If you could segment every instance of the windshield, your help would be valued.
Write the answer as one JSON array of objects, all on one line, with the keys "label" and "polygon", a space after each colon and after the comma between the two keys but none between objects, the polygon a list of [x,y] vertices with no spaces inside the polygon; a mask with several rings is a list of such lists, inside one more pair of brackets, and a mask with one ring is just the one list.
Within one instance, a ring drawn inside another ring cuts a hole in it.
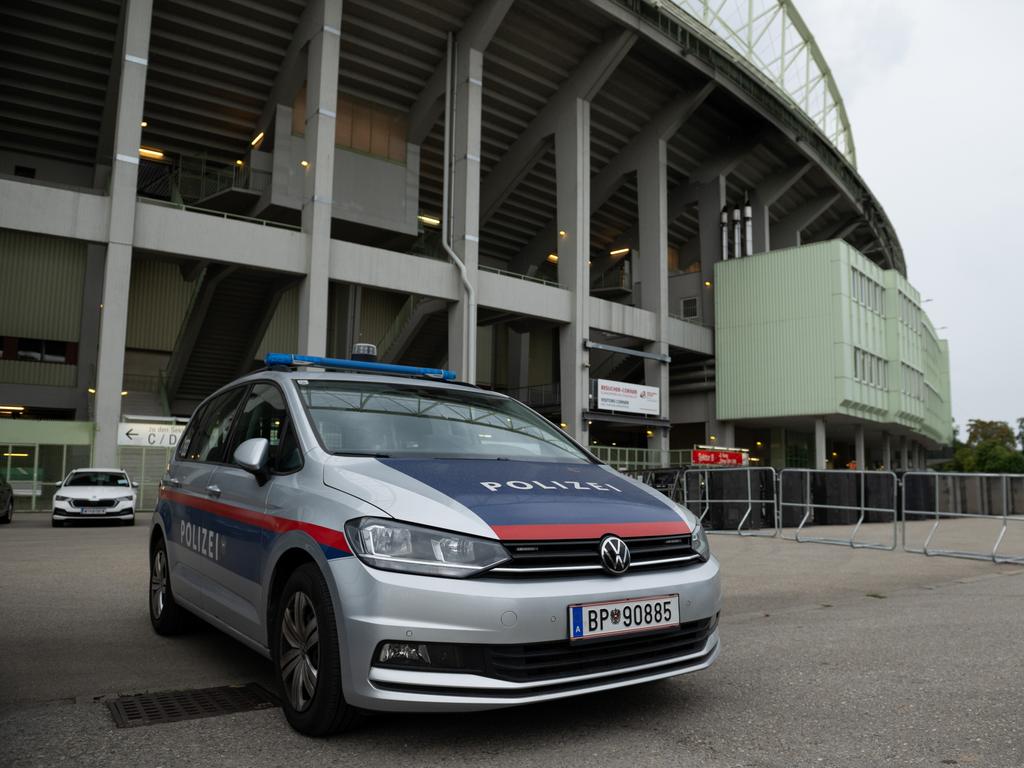
[{"label": "windshield", "polygon": [[298,380],[296,385],[309,413],[312,425],[325,449],[335,455],[368,455],[380,457],[430,457],[548,461],[589,463],[590,459],[557,428],[516,401],[472,391],[456,391],[387,383],[317,380]]},{"label": "windshield", "polygon": [[126,475],[122,473],[112,472],[75,472],[70,475],[65,483],[65,486],[99,486],[122,487],[129,487],[130,483]]}]

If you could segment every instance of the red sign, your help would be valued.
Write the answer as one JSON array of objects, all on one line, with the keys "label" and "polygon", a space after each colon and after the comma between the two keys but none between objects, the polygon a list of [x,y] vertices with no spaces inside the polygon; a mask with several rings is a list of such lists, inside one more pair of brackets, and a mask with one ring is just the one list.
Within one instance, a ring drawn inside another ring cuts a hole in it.
[{"label": "red sign", "polygon": [[698,465],[731,466],[743,466],[747,464],[748,453],[740,451],[713,449],[693,449],[691,459],[691,464]]}]

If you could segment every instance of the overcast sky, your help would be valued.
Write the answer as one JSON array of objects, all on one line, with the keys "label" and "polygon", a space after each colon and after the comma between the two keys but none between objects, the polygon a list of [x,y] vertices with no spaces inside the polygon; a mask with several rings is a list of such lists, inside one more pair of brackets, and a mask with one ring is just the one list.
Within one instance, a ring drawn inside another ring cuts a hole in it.
[{"label": "overcast sky", "polygon": [[892,219],[906,255],[909,280],[928,301],[923,307],[950,343],[953,414],[959,426],[976,417],[1014,422],[1024,415],[1024,237],[1024,47],[1019,36],[1024,24],[1024,0],[953,1],[949,0],[797,0],[796,4],[834,73],[850,117],[860,172]]}]

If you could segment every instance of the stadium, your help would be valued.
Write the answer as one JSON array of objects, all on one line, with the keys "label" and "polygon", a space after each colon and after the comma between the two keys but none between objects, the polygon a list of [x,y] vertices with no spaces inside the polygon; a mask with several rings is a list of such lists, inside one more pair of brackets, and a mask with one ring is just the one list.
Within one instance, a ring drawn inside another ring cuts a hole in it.
[{"label": "stadium", "polygon": [[924,312],[895,228],[857,169],[853,135],[838,87],[813,37],[790,0],[274,0],[9,0],[0,13],[0,473],[15,481],[20,505],[46,509],[48,486],[76,465],[124,466],[152,497],[180,424],[203,398],[274,351],[345,357],[357,342],[376,344],[381,360],[453,368],[463,380],[521,398],[616,467],[686,464],[695,445],[735,448],[763,467],[923,467],[926,453],[952,442],[948,348]]}]

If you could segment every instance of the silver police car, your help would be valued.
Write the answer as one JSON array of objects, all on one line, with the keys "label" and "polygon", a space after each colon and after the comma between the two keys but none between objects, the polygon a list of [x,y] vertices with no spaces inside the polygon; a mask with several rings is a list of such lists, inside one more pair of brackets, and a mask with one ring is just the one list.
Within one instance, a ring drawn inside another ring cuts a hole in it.
[{"label": "silver police car", "polygon": [[158,634],[175,634],[193,613],[272,660],[287,721],[302,734],[323,735],[350,727],[361,711],[464,711],[504,707],[600,691],[705,669],[719,654],[718,618],[721,596],[718,566],[696,517],[655,491],[604,465],[550,422],[511,398],[452,381],[451,372],[374,363],[269,354],[267,368],[241,378],[208,398],[194,413],[163,479],[150,538],[150,618]]}]

